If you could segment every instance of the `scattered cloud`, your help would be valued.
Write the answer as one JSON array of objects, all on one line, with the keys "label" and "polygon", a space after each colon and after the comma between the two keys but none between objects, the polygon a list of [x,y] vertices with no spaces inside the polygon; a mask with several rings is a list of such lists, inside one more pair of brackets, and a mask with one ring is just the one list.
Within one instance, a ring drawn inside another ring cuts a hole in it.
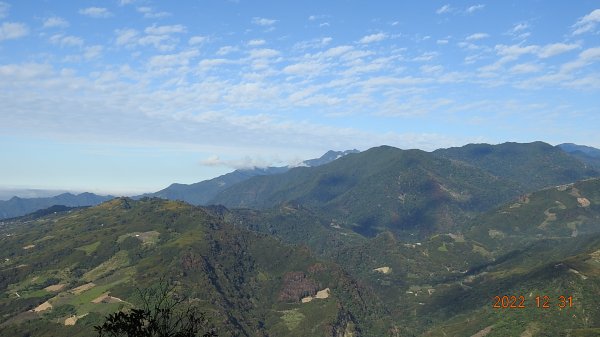
[{"label": "scattered cloud", "polygon": [[43,28],[65,28],[69,27],[69,23],[64,19],[59,17],[54,16],[56,17],[51,17],[46,19],[43,24]]},{"label": "scattered cloud", "polygon": [[478,5],[474,5],[467,8],[466,11],[468,13],[472,13],[481,10],[485,8],[485,5],[483,4],[476,4]]},{"label": "scattered cloud", "polygon": [[543,47],[538,51],[538,56],[541,58],[548,58],[560,54],[573,50],[578,49],[580,46],[577,44],[553,43],[555,44],[550,44]]},{"label": "scattered cloud", "polygon": [[259,58],[270,58],[275,57],[280,55],[280,52],[276,50],[267,48],[262,48],[264,49],[252,49],[248,52],[250,57],[254,59]]},{"label": "scattered cloud", "polygon": [[239,51],[239,48],[234,46],[222,46],[224,47],[220,47],[217,51],[216,54],[220,56],[224,56],[229,54],[235,52]]},{"label": "scattered cloud", "polygon": [[444,14],[449,13],[454,10],[453,9],[449,4],[446,4],[436,10],[436,14]]},{"label": "scattered cloud", "polygon": [[526,23],[518,23],[513,26],[512,31],[513,33],[517,33],[527,29],[529,28],[529,25]]},{"label": "scattered cloud", "polygon": [[202,166],[217,167],[225,167],[235,169],[267,168],[280,160],[272,160],[267,160],[259,156],[255,157],[245,156],[240,159],[226,160],[222,159],[217,155],[212,155],[205,159],[200,162]]},{"label": "scattered cloud", "polygon": [[359,41],[359,43],[366,44],[382,41],[382,40],[386,39],[387,35],[383,33],[375,33],[377,34],[373,34],[362,37]]},{"label": "scattered cloud", "polygon": [[151,7],[144,6],[142,7],[137,7],[136,10],[143,15],[144,18],[153,19],[155,19],[167,17],[171,15],[171,13],[163,11],[156,11]]},{"label": "scattered cloud", "polygon": [[474,33],[474,34],[467,36],[466,39],[468,41],[472,41],[484,39],[490,37],[490,35],[485,33]]},{"label": "scattered cloud", "polygon": [[84,48],[84,53],[83,55],[85,59],[89,60],[97,58],[101,55],[104,49],[105,48],[101,45],[92,45],[94,46],[89,46]]},{"label": "scattered cloud", "polygon": [[594,30],[600,21],[600,9],[596,9],[581,18],[572,26],[573,30],[573,35],[577,35],[589,32]]},{"label": "scattered cloud", "polygon": [[449,43],[449,40],[447,39],[439,39],[435,42],[439,45],[445,45]]},{"label": "scattered cloud", "polygon": [[151,35],[166,35],[170,34],[183,33],[187,32],[187,30],[185,26],[178,24],[176,25],[171,25],[155,26],[157,25],[150,26],[145,28],[145,33]]},{"label": "scattered cloud", "polygon": [[586,66],[600,60],[600,47],[593,47],[583,51],[579,54],[577,59],[571,62],[564,64],[561,68],[561,72],[568,73],[572,71]]},{"label": "scattered cloud", "polygon": [[67,46],[70,47],[74,47],[78,46],[79,47],[83,46],[84,42],[85,41],[81,38],[74,36],[58,34],[55,34],[50,37],[49,41],[53,44],[59,45],[59,46],[63,47]]},{"label": "scattered cloud", "polygon": [[17,39],[28,35],[29,31],[28,27],[24,23],[8,22],[3,22],[0,26],[0,41],[13,39]]},{"label": "scattered cloud", "polygon": [[135,44],[139,35],[139,32],[134,29],[126,28],[124,29],[119,29],[115,30],[116,40],[116,44],[119,46],[125,46]]},{"label": "scattered cloud", "polygon": [[252,47],[259,46],[266,44],[266,41],[261,39],[256,39],[248,41],[247,45]]},{"label": "scattered cloud", "polygon": [[119,6],[123,6],[131,4],[132,4],[137,0],[119,0]]},{"label": "scattered cloud", "polygon": [[204,43],[208,41],[208,38],[209,37],[197,35],[199,36],[193,36],[188,40],[188,44],[191,45],[199,45]]},{"label": "scattered cloud", "polygon": [[422,54],[421,55],[414,58],[413,57],[413,61],[416,61],[421,62],[433,60],[434,58],[438,56],[438,53],[436,52],[426,52]]},{"label": "scattered cloud", "polygon": [[270,26],[274,25],[277,21],[278,20],[263,18],[259,17],[255,17],[253,18],[252,19],[252,23],[256,25],[263,26]]},{"label": "scattered cloud", "polygon": [[7,2],[0,1],[0,19],[2,19],[8,16],[8,13],[10,9],[10,4],[6,3]]},{"label": "scattered cloud", "polygon": [[511,73],[519,74],[523,74],[530,73],[538,72],[542,69],[541,65],[533,63],[526,63],[522,64],[518,64],[512,67],[510,70]]},{"label": "scattered cloud", "polygon": [[80,14],[94,18],[108,18],[113,16],[113,15],[107,8],[99,7],[89,7],[84,9],[80,9],[79,12]]}]

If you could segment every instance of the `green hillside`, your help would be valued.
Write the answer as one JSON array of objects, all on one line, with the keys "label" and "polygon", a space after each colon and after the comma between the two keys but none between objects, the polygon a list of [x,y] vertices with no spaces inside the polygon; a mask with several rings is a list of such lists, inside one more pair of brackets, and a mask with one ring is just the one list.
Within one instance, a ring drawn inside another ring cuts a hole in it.
[{"label": "green hillside", "polygon": [[[359,285],[340,268],[333,264],[319,261],[308,250],[284,245],[272,237],[235,228],[206,210],[177,202],[148,199],[133,201],[129,199],[116,199],[93,208],[43,217],[33,221],[9,223],[1,228],[0,251],[2,259],[0,274],[0,336],[31,333],[37,336],[88,336],[92,334],[91,326],[98,323],[104,315],[136,304],[135,287],[148,287],[166,275],[176,281],[178,291],[200,304],[222,336],[332,336],[333,331],[361,331],[364,336],[378,336],[393,326],[374,293]],[[303,304],[302,298],[321,296]],[[75,326],[67,326],[69,321],[76,321]]]},{"label": "green hillside", "polygon": [[497,145],[483,144],[470,144],[460,147],[435,150],[434,154],[442,157],[461,161],[485,170],[496,176],[518,182],[526,191],[532,191],[551,186],[569,183],[588,178],[600,176],[600,172],[592,168],[559,148],[542,142],[524,143],[515,143],[509,142]]},{"label": "green hillside", "polygon": [[269,208],[286,203],[299,204],[322,213],[339,222],[342,227],[349,228],[363,235],[373,236],[382,231],[430,233],[438,230],[454,228],[464,222],[474,212],[486,210],[519,194],[517,185],[465,164],[436,156],[420,150],[403,150],[383,145],[361,153],[348,155],[329,164],[314,168],[297,168],[276,176],[254,177],[221,192],[212,202],[230,207]]}]

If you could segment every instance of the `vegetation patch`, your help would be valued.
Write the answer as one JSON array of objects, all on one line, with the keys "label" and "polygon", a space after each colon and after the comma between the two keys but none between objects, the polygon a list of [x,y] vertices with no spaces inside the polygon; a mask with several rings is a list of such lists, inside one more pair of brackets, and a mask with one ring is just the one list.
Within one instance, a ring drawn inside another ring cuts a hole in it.
[{"label": "vegetation patch", "polygon": [[291,309],[293,310],[289,310],[279,311],[283,314],[281,318],[284,322],[287,328],[291,331],[297,328],[300,323],[302,322],[305,317],[306,316],[297,310],[299,309]]},{"label": "vegetation patch", "polygon": [[129,265],[129,259],[127,251],[119,251],[112,257],[95,268],[87,272],[83,275],[83,279],[87,281],[92,281],[96,280],[113,272],[118,269],[125,267]]},{"label": "vegetation patch", "polygon": [[86,255],[90,255],[96,251],[101,243],[100,241],[96,241],[96,242],[90,244],[75,248],[77,250],[78,250],[82,251],[86,253]]},{"label": "vegetation patch", "polygon": [[156,231],[150,231],[146,232],[134,232],[122,235],[117,239],[117,242],[120,243],[124,241],[127,237],[132,237],[140,240],[143,244],[147,245],[156,244],[160,235],[160,232]]}]

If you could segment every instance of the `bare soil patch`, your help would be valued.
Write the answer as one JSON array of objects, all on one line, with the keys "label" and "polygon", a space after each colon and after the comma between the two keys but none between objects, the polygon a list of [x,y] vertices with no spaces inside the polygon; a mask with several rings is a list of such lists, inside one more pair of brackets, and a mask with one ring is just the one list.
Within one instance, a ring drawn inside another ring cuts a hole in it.
[{"label": "bare soil patch", "polygon": [[43,289],[50,292],[57,292],[62,290],[65,286],[65,284],[56,284],[54,285],[50,285]]},{"label": "bare soil patch", "polygon": [[95,285],[95,284],[91,282],[86,284],[85,284],[75,288],[70,291],[72,293],[76,295],[78,295],[96,286]]},{"label": "bare soil patch", "polygon": [[38,306],[31,311],[36,312],[41,312],[47,310],[52,309],[52,305],[47,301]]}]

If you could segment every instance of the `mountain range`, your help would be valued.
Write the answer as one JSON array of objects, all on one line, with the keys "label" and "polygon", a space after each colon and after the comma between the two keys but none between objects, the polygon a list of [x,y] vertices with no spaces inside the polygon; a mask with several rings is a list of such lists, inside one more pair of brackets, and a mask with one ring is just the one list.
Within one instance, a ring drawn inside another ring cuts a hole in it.
[{"label": "mountain range", "polygon": [[[526,144],[508,143],[498,145],[476,144],[430,152],[381,146],[361,152],[329,153],[318,161],[292,167],[255,170],[241,177],[242,170],[203,183],[180,186],[181,200],[204,186],[218,186],[202,196],[211,207],[150,196],[131,198],[114,198],[92,207],[55,206],[0,223],[0,328],[1,336],[89,336],[106,314],[136,307],[136,289],[149,288],[166,278],[176,285],[176,291],[202,310],[221,336],[323,336],[327,337],[408,336],[597,336],[600,329],[600,309],[597,300],[600,289],[600,173],[589,164],[561,148],[538,142]],[[524,308],[509,308],[512,295]],[[91,203],[100,203],[91,195],[81,195]],[[225,179],[227,186],[219,186],[219,179]]]}]

